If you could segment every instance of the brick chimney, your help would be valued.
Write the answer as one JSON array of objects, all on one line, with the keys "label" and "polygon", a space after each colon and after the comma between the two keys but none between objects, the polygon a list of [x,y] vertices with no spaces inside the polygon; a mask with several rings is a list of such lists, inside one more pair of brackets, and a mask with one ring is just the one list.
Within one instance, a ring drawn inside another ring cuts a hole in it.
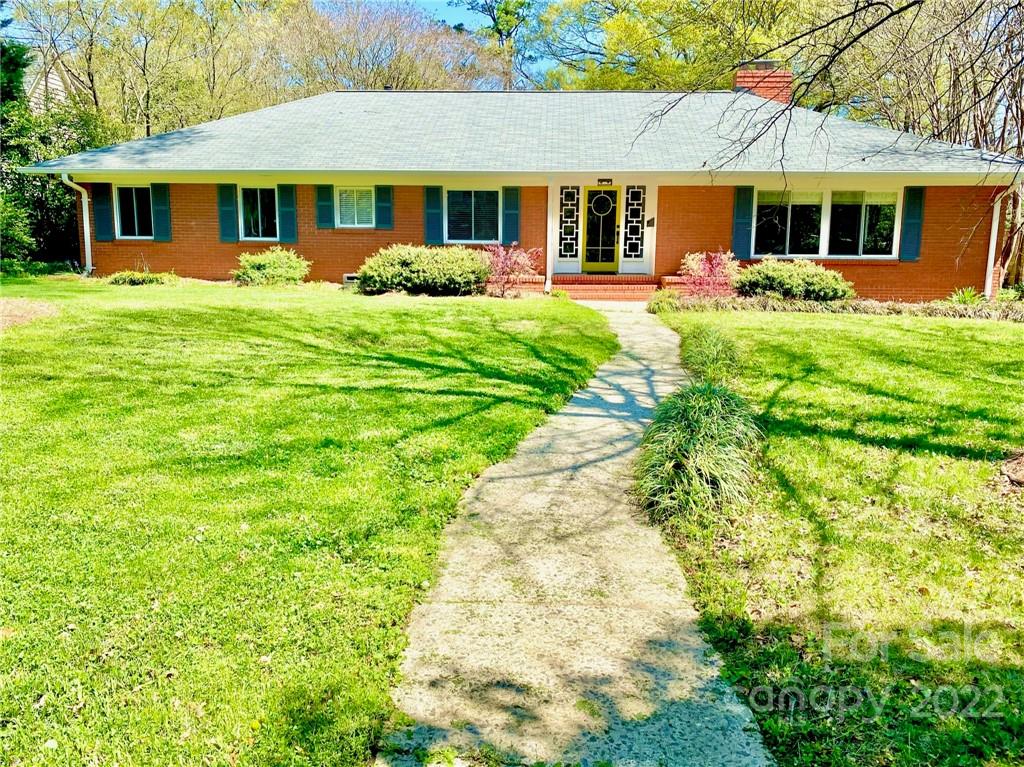
[{"label": "brick chimney", "polygon": [[787,104],[792,101],[793,75],[791,71],[782,67],[781,62],[772,60],[755,60],[742,63],[735,73],[733,90],[739,92],[749,92],[767,99]]}]

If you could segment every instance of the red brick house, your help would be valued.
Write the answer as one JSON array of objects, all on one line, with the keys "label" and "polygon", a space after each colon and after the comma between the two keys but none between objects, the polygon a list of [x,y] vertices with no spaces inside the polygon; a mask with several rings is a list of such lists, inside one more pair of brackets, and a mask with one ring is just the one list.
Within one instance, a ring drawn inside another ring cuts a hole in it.
[{"label": "red brick house", "polygon": [[396,242],[439,244],[514,242],[544,250],[543,285],[600,297],[640,297],[677,271],[686,251],[731,249],[745,264],[766,256],[813,259],[843,272],[861,296],[910,300],[935,299],[967,285],[989,294],[998,283],[994,256],[1002,235],[1000,198],[1020,181],[1021,161],[788,106],[791,79],[787,72],[757,68],[738,72],[735,91],[680,94],[644,92],[335,92],[24,168],[27,173],[60,175],[79,192],[83,264],[100,275],[135,267],[206,279],[226,279],[241,253],[284,242],[312,262],[311,279],[344,281],[378,248]]}]

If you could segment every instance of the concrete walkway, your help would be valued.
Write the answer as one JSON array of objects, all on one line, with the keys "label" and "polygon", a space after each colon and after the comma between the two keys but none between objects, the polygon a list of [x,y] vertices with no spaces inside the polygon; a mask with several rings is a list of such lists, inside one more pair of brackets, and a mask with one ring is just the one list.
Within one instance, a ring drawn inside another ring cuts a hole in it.
[{"label": "concrete walkway", "polygon": [[591,304],[606,314],[623,348],[565,408],[526,438],[512,458],[487,470],[465,498],[463,512],[446,530],[442,576],[425,602],[413,610],[401,685],[393,694],[396,703],[416,724],[392,736],[377,764],[394,767],[432,762],[424,756],[459,755],[458,765],[478,752],[502,754],[510,763],[607,763],[640,767],[703,765],[770,765],[749,712],[718,677],[717,662],[696,629],[696,619],[679,566],[656,529],[645,523],[630,506],[631,462],[654,403],[679,386],[678,337],[636,304]]}]

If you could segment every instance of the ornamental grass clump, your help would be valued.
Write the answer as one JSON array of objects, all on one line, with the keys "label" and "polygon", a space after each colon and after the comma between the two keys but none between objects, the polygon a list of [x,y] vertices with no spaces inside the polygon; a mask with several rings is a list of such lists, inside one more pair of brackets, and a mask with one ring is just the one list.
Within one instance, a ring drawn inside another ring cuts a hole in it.
[{"label": "ornamental grass clump", "polygon": [[167,272],[153,272],[145,271],[123,270],[108,276],[107,281],[110,285],[128,286],[161,285],[175,283],[179,279],[177,275]]},{"label": "ornamental grass clump", "polygon": [[672,395],[658,406],[652,423],[645,433],[636,467],[636,491],[640,503],[654,521],[661,522],[679,518],[692,523],[712,523],[711,515],[725,507],[746,502],[753,477],[752,461],[760,434],[756,426],[753,411],[744,399],[723,386],[703,380]]},{"label": "ornamental grass clump", "polygon": [[309,273],[310,264],[293,250],[277,246],[273,246],[259,253],[244,253],[239,256],[239,269],[230,272],[233,279],[238,285],[255,286],[300,284]]},{"label": "ornamental grass clump", "polygon": [[796,300],[819,301],[833,301],[853,298],[855,294],[852,284],[846,281],[841,273],[827,269],[816,263],[804,260],[782,261],[767,257],[759,263],[741,271],[735,282],[735,289],[742,296],[765,296]]},{"label": "ornamental grass clump", "polygon": [[682,361],[685,368],[698,378],[718,384],[725,384],[735,376],[739,363],[738,349],[733,341],[715,328],[707,325],[694,325],[689,331],[684,333],[683,342]]},{"label": "ornamental grass clump", "polygon": [[678,311],[679,307],[680,295],[679,291],[671,289],[659,289],[653,292],[646,306],[646,311],[652,314],[658,314],[662,312],[673,311]]}]

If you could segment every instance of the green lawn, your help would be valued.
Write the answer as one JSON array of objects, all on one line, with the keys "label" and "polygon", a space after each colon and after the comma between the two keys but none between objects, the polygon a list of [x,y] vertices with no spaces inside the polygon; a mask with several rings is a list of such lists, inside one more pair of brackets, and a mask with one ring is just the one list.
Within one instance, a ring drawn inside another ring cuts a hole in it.
[{"label": "green lawn", "polygon": [[394,714],[387,692],[396,675],[409,609],[432,577],[440,533],[463,490],[483,468],[509,454],[520,439],[569,396],[616,347],[600,315],[563,300],[365,298],[321,287],[261,289],[184,282],[178,286],[117,288],[72,277],[4,282],[1,295],[49,300],[60,312],[0,334],[2,381],[0,495],[0,763],[157,765],[360,764],[370,757],[380,730]]},{"label": "green lawn", "polygon": [[729,512],[714,531],[674,530],[706,630],[725,658],[726,671],[753,704],[768,744],[782,765],[1007,765],[1024,763],[1024,496],[1001,490],[996,467],[1010,451],[1024,447],[1024,327],[984,321],[737,312],[661,315],[684,335],[690,323],[712,323],[738,343],[744,363],[734,387],[754,403],[765,435],[753,503]]}]

